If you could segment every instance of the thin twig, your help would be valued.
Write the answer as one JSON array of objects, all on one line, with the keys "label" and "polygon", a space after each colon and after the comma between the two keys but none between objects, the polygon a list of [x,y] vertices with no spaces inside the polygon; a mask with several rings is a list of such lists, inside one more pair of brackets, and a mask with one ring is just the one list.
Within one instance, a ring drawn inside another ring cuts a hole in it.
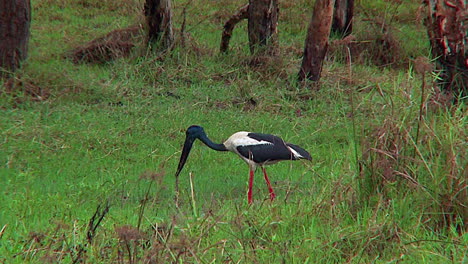
[{"label": "thin twig", "polygon": [[183,19],[180,31],[180,35],[181,47],[185,48],[185,38],[186,22],[187,8],[191,5],[193,1],[191,0],[184,6],[184,7],[182,11],[182,17]]},{"label": "thin twig", "polygon": [[[356,176],[358,176],[360,172],[359,160],[358,149],[357,139],[356,132],[355,108],[353,99],[354,97],[354,90],[351,90],[350,97],[351,110],[352,128],[353,139],[354,153],[356,165]],[[351,82],[352,78],[352,68],[351,53],[349,47],[347,47],[347,51],[349,71],[349,79]]]},{"label": "thin twig", "polygon": [[192,172],[189,173],[189,177],[191,192],[191,199],[193,214],[196,219],[198,217],[196,205],[195,196],[193,181],[193,177]]},{"label": "thin twig", "polygon": [[91,218],[88,224],[87,238],[87,242],[82,246],[81,245],[80,249],[72,263],[77,263],[81,261],[82,260],[81,255],[85,252],[85,248],[90,244],[91,244],[94,237],[97,229],[105,216],[109,211],[110,206],[109,203],[107,203],[102,211],[100,211],[101,207],[101,203],[100,206],[99,204],[95,212]]},{"label": "thin twig", "polygon": [[138,219],[137,229],[140,230],[142,220],[145,209],[146,206],[149,199],[149,193],[151,189],[153,181],[151,181],[145,194],[145,196],[141,204],[139,212]]},{"label": "thin twig", "polygon": [[[425,83],[425,73],[423,70],[422,75],[421,96],[421,97],[419,109],[419,114],[418,118],[416,134],[415,139],[415,143],[417,144],[419,140],[420,130],[422,119],[423,110],[424,104],[424,93],[426,84]],[[413,158],[415,158],[416,154],[416,148],[414,148],[413,154]]]},{"label": "thin twig", "polygon": [[1,239],[8,225],[9,224],[5,224],[0,231],[0,239]]}]

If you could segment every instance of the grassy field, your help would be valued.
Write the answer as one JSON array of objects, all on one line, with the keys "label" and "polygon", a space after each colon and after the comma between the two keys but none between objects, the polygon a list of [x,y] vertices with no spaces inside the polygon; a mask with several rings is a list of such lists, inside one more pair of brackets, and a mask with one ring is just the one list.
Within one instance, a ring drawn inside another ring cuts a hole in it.
[{"label": "grassy field", "polygon": [[[252,66],[245,21],[235,29],[228,56],[218,53],[222,24],[246,1],[174,1],[175,28],[180,28],[186,8],[188,46],[178,47],[163,60],[139,46],[131,56],[103,64],[75,64],[65,56],[72,49],[113,30],[142,23],[141,1],[71,1],[33,0],[32,22],[29,60],[17,77],[19,87],[29,82],[44,91],[43,98],[22,93],[0,93],[0,263],[130,263],[468,263],[468,253],[466,180],[468,176],[467,114],[465,105],[448,106],[433,85],[437,73],[425,73],[425,83],[413,64],[416,57],[430,55],[424,27],[416,18],[417,3],[361,0],[356,2],[355,47],[351,64],[346,64],[341,46],[334,44],[324,67],[320,90],[313,90],[295,85],[306,29],[313,8],[310,1],[280,2],[280,56]],[[313,162],[283,162],[267,168],[278,198],[272,203],[259,170],[255,180],[253,205],[247,205],[248,166],[233,153],[218,153],[197,142],[181,176],[181,208],[177,210],[174,204],[174,175],[187,127],[193,124],[202,125],[212,140],[220,142],[235,132],[242,130],[276,134],[311,151]],[[376,35],[383,27],[387,32],[380,37],[391,44],[388,50],[383,49]]]}]

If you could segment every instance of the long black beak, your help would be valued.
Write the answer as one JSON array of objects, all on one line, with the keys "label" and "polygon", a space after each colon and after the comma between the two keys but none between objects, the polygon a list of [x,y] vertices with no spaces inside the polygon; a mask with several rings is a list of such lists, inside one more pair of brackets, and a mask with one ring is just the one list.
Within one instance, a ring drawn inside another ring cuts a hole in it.
[{"label": "long black beak", "polygon": [[193,144],[195,140],[194,138],[187,136],[185,141],[184,144],[182,152],[178,166],[175,176],[176,176],[176,185],[178,182],[178,177],[185,164],[188,157]]},{"label": "long black beak", "polygon": [[179,207],[178,203],[179,197],[179,177],[178,177],[184,166],[188,157],[193,144],[195,140],[196,139],[188,136],[187,136],[185,141],[184,144],[182,152],[178,166],[175,176],[176,177],[175,184],[175,203],[177,208]]}]

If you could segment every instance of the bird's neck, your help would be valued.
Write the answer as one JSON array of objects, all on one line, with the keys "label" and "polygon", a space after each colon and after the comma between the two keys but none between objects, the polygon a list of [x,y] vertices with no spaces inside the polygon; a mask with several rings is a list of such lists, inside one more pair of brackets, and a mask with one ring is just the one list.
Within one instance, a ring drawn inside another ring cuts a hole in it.
[{"label": "bird's neck", "polygon": [[211,141],[206,135],[203,135],[198,138],[203,142],[203,143],[209,147],[214,150],[221,151],[227,151],[227,149],[224,144],[218,144]]}]

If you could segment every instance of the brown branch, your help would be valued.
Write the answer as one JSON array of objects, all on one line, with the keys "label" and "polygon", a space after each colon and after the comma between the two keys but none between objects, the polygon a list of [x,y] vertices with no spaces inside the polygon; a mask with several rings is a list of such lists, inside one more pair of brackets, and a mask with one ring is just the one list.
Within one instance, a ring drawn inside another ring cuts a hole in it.
[{"label": "brown branch", "polygon": [[241,20],[249,18],[248,17],[248,9],[249,5],[247,4],[239,9],[236,14],[235,14],[226,22],[224,26],[224,30],[222,34],[222,38],[220,48],[221,53],[227,52],[229,46],[229,42],[231,38],[233,30],[234,29],[236,24],[240,22]]}]

